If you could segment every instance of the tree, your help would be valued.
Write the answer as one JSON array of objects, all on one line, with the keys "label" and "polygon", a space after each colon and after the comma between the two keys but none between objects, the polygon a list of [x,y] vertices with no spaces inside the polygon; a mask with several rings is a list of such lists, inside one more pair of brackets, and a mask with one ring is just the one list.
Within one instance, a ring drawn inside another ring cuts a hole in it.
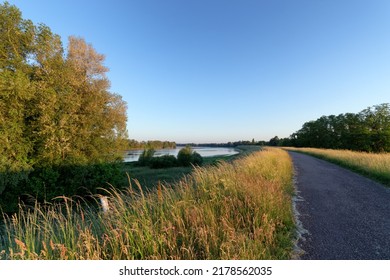
[{"label": "tree", "polygon": [[196,165],[200,165],[203,163],[203,159],[201,155],[193,150],[191,147],[192,146],[186,146],[180,150],[177,157],[179,165],[184,166],[190,166],[191,164]]},{"label": "tree", "polygon": [[338,148],[372,152],[390,152],[390,104],[385,103],[368,108],[357,114],[349,113],[337,115],[324,116],[314,121],[310,121],[303,124],[302,128],[295,133],[290,137],[295,145],[300,146],[338,149]]},{"label": "tree", "polygon": [[361,112],[362,117],[364,120],[364,125],[366,129],[367,139],[370,144],[370,150],[377,152],[381,152],[390,151],[390,104],[383,104],[369,107]]},{"label": "tree", "polygon": [[26,127],[25,118],[29,115],[26,111],[27,104],[33,96],[29,78],[30,70],[28,59],[32,51],[32,44],[34,37],[34,30],[32,22],[27,20],[23,20],[20,12],[15,6],[11,6],[6,2],[0,5],[0,174],[0,194],[4,189],[6,184],[16,185],[20,180],[25,179],[25,175],[23,171],[31,168],[31,162],[28,157],[32,149],[32,146],[26,133]]},{"label": "tree", "polygon": [[152,148],[148,149],[145,149],[141,155],[140,156],[138,160],[138,165],[141,166],[148,166],[151,161],[155,153],[155,150]]},{"label": "tree", "polygon": [[126,128],[126,104],[119,95],[115,94],[109,92],[109,82],[105,75],[108,70],[103,64],[104,56],[97,53],[91,45],[86,43],[83,38],[69,37],[68,52],[66,62],[68,69],[67,73],[70,85],[71,91],[67,96],[67,100],[71,105],[74,124],[72,133],[73,139],[71,149],[72,156],[85,161],[92,160],[96,161],[107,160],[111,160],[118,156],[117,152],[124,149],[122,140],[127,137]]},{"label": "tree", "polygon": [[269,145],[272,146],[278,146],[279,144],[279,137],[277,136],[274,137],[269,140]]},{"label": "tree", "polygon": [[[56,186],[57,178],[61,178],[65,169],[71,166],[88,164],[92,167],[96,163],[107,163],[115,161],[121,154],[127,137],[126,126],[126,104],[119,95],[109,92],[109,82],[106,76],[107,69],[104,65],[104,56],[97,53],[93,47],[82,39],[74,37],[69,38],[68,50],[65,54],[60,37],[43,24],[36,26],[29,20],[24,20],[19,9],[6,3],[0,5],[0,192],[4,194],[0,199],[5,202],[11,195],[19,195],[24,185],[26,191],[34,188],[34,183],[30,177],[38,174],[49,174],[42,177],[53,179],[51,185]],[[92,168],[98,172],[103,173],[99,168]],[[56,194],[54,189],[49,192]],[[5,195],[5,189],[9,190]]]},{"label": "tree", "polygon": [[65,68],[64,53],[61,40],[59,36],[52,33],[49,27],[42,24],[36,28],[36,35],[32,60],[32,70],[31,81],[34,91],[34,96],[30,102],[28,108],[29,116],[27,120],[28,130],[34,144],[33,154],[31,155],[39,165],[46,165],[59,164],[65,160],[66,153],[69,149],[69,141],[72,136],[64,134],[64,119],[66,119],[66,115],[63,104],[67,101],[63,99],[68,88],[65,74]]},{"label": "tree", "polygon": [[191,147],[189,146],[187,146],[183,148],[179,151],[177,158],[180,165],[185,166],[190,166],[191,162],[191,158],[193,151]]},{"label": "tree", "polygon": [[194,151],[191,156],[191,163],[194,165],[198,166],[202,165],[203,161],[203,157],[198,153]]}]

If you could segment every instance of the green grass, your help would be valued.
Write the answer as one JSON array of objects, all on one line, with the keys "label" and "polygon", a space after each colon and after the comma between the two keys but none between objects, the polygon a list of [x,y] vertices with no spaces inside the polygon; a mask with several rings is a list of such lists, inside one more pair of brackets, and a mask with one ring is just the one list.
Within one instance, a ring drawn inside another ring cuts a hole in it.
[{"label": "green grass", "polygon": [[[177,167],[157,169],[153,169],[149,167],[142,167],[136,166],[136,163],[132,162],[128,163],[123,163],[122,169],[123,173],[128,173],[131,178],[139,181],[145,190],[155,188],[159,182],[166,184],[173,184],[177,182],[185,176],[189,174],[193,171],[193,167]],[[249,146],[238,146],[237,149],[239,153],[234,155],[205,157],[203,159],[203,166],[209,166],[218,164],[222,161],[226,161],[230,162],[244,156],[250,155],[248,154],[261,150],[260,146]],[[123,185],[127,184],[127,178],[124,177]]]},{"label": "green grass", "polygon": [[157,169],[152,169],[149,167],[138,167],[132,163],[128,163],[123,165],[122,172],[127,172],[131,178],[139,181],[144,189],[152,189],[156,187],[159,182],[166,184],[173,184],[181,179],[186,175],[190,174],[194,169],[191,167],[177,167]]},{"label": "green grass", "polygon": [[93,207],[82,206],[68,198],[59,198],[63,203],[58,202],[51,205],[37,205],[28,209],[21,207],[19,213],[5,219],[6,230],[0,236],[4,236],[0,249],[0,258],[5,259],[201,259],[289,259],[292,249],[292,240],[295,228],[291,206],[292,182],[292,163],[287,153],[279,149],[267,149],[231,162],[222,162],[217,165],[194,169],[192,173],[174,185],[159,185],[154,191],[144,192],[138,182],[132,180],[128,189],[122,192],[114,189],[106,191],[110,209],[104,212]]},{"label": "green grass", "polygon": [[252,145],[241,145],[236,147],[236,149],[240,151],[240,154],[247,155],[253,152],[256,152],[262,150],[263,148],[262,146]]},{"label": "green grass", "polygon": [[337,164],[357,172],[363,175],[373,179],[390,187],[390,153],[373,153],[359,152],[347,150],[318,149],[316,148],[292,148],[288,147],[284,149],[305,153]]}]

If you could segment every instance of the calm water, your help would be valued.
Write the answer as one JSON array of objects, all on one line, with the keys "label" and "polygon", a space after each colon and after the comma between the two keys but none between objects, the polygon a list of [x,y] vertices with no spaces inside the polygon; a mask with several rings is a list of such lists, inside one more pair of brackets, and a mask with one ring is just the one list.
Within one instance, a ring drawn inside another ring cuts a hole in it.
[{"label": "calm water", "polygon": [[[217,156],[222,155],[231,155],[238,154],[238,151],[233,148],[213,147],[193,147],[192,149],[197,152],[203,157]],[[138,161],[140,155],[142,154],[143,150],[130,150],[132,151],[127,151],[124,157],[124,161],[127,162],[131,162]],[[168,155],[172,155],[177,156],[180,149],[184,148],[179,146],[175,149],[164,149],[156,150],[155,155],[156,156]]]}]

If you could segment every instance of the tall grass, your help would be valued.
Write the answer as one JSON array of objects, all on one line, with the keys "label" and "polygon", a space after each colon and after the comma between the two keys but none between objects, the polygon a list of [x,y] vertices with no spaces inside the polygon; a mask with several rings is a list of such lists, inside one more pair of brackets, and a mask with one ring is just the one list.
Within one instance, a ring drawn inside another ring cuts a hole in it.
[{"label": "tall grass", "polygon": [[5,219],[5,228],[0,249],[1,259],[286,259],[290,257],[295,226],[291,207],[292,181],[292,163],[287,153],[279,149],[267,149],[231,163],[222,162],[218,165],[205,168],[196,168],[192,174],[173,186],[164,186],[160,184],[153,192],[144,193],[138,182],[132,182],[127,190],[122,192],[112,189],[107,191],[109,209],[105,211],[85,206],[63,197],[63,202],[45,206],[37,205],[30,209],[20,208],[19,213]]},{"label": "tall grass", "polygon": [[353,170],[378,181],[390,186],[390,153],[373,153],[359,152],[347,150],[318,149],[318,148],[285,148],[292,151],[296,151],[305,153],[330,161],[348,168]]}]

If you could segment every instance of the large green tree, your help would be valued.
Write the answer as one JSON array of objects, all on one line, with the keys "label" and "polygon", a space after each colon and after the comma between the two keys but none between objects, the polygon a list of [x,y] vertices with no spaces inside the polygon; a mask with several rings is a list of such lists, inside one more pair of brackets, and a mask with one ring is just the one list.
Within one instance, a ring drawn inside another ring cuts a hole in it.
[{"label": "large green tree", "polygon": [[26,132],[26,126],[25,119],[28,117],[27,104],[33,97],[33,91],[30,81],[30,76],[31,72],[28,64],[28,60],[33,48],[34,38],[34,27],[31,21],[23,20],[20,11],[15,7],[6,3],[0,6],[0,174],[0,193],[6,184],[17,184],[20,179],[24,178],[23,173],[19,171],[31,168],[28,156],[32,149],[32,145]]},{"label": "large green tree", "polygon": [[22,180],[26,179],[29,171],[34,169],[73,164],[90,164],[115,161],[121,154],[127,137],[126,130],[126,104],[119,95],[110,92],[110,84],[106,74],[108,70],[104,65],[104,56],[96,52],[92,45],[77,37],[70,37],[67,51],[64,50],[60,37],[52,32],[45,24],[35,25],[29,20],[23,19],[19,9],[6,2],[0,5],[0,193],[7,187],[14,187]]},{"label": "large green tree", "polygon": [[85,160],[91,159],[98,160],[104,160],[111,159],[116,156],[115,153],[122,148],[118,146],[124,143],[118,140],[126,138],[126,105],[119,95],[109,92],[109,82],[106,76],[107,69],[103,64],[104,56],[96,52],[92,45],[86,43],[84,39],[73,37],[69,37],[68,51],[66,65],[68,69],[68,79],[71,89],[71,93],[68,97],[72,102],[74,111],[72,114],[75,124],[73,133],[72,151],[75,152],[77,157],[81,157]]},{"label": "large green tree", "polygon": [[390,151],[390,104],[382,104],[367,108],[360,113],[364,122],[364,126],[367,140],[369,142],[370,150],[375,152],[379,152]]}]

